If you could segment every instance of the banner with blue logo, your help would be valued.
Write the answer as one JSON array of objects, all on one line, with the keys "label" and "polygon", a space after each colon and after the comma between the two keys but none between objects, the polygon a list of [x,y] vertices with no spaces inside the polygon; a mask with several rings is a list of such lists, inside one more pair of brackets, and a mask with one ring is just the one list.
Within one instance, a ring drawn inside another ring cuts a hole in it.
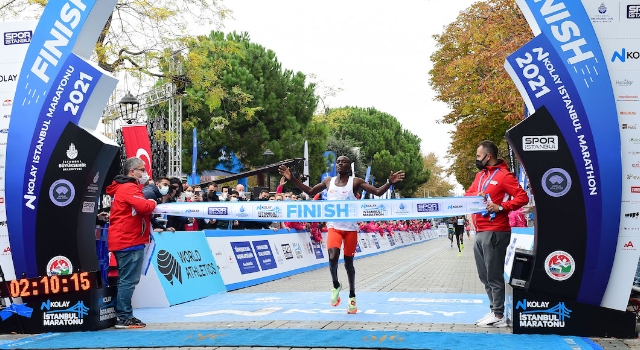
[{"label": "banner with blue logo", "polygon": [[234,252],[235,258],[242,274],[247,274],[257,272],[261,270],[257,263],[255,254],[249,241],[243,241],[241,242],[232,242],[230,243],[232,251]]},{"label": "banner with blue logo", "polygon": [[267,270],[277,268],[277,264],[274,258],[272,250],[270,244],[268,240],[262,240],[258,241],[253,241],[252,244],[256,254],[261,270]]},{"label": "banner with blue logo", "polygon": [[[561,94],[564,105],[547,106],[551,116],[570,114],[559,126],[565,135],[573,154],[579,154],[574,158],[578,166],[581,184],[586,182],[587,188],[583,187],[586,209],[590,214],[586,217],[589,221],[586,252],[585,270],[590,272],[583,275],[578,301],[597,305],[601,302],[611,270],[618,234],[622,180],[620,153],[620,137],[616,112],[616,107],[606,61],[590,19],[581,2],[571,1],[557,2],[529,0],[516,0],[536,36],[545,35],[550,45],[560,58],[552,68],[564,67],[567,77],[554,79],[550,68],[540,65],[539,70],[550,75],[556,90]],[[523,85],[530,87],[534,98],[523,96],[531,108],[534,99],[549,95],[545,87],[551,91],[551,80],[542,85],[541,74],[533,74],[534,70],[525,70],[529,63],[522,62]],[[575,86],[576,95],[572,96],[567,88],[569,81]],[[585,111],[581,113],[577,101],[581,101]],[[531,61],[540,57],[531,52]],[[569,123],[574,130],[566,130]],[[575,148],[576,141],[579,146],[579,153]],[[512,67],[520,67],[514,61]]]},{"label": "banner with blue logo", "polygon": [[[170,306],[226,291],[214,258],[202,231],[186,231],[184,232],[174,232],[154,233],[155,248],[152,258],[152,263],[159,276],[160,282]],[[156,294],[160,291],[152,291]]]},{"label": "banner with blue logo", "polygon": [[486,209],[486,204],[481,197],[442,197],[440,198],[431,198],[354,201],[299,201],[289,202],[285,201],[255,202],[205,202],[167,203],[158,205],[154,212],[158,214],[162,214],[223,220],[282,221],[295,222],[393,220],[417,219],[463,215],[481,212]]}]

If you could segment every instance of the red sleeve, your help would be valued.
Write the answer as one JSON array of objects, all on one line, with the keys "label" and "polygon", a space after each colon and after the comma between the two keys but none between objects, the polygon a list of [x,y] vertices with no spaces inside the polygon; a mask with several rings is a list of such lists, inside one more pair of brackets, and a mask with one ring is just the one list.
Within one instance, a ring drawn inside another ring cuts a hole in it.
[{"label": "red sleeve", "polygon": [[123,186],[120,195],[124,195],[123,201],[128,204],[132,206],[136,211],[138,213],[142,215],[148,215],[152,213],[155,208],[157,204],[155,201],[145,199],[145,198],[140,188],[136,185],[130,183],[130,186]]},{"label": "red sleeve", "polygon": [[480,172],[476,174],[476,175],[473,182],[464,195],[467,196],[477,196],[478,194],[478,190],[479,176]]},{"label": "red sleeve", "polygon": [[513,199],[500,203],[505,211],[510,211],[518,209],[527,204],[529,200],[527,193],[520,187],[518,181],[513,173],[507,173],[502,181],[502,183],[504,190]]},{"label": "red sleeve", "polygon": [[276,189],[276,194],[281,194],[283,191],[283,187],[282,185],[278,185]]}]

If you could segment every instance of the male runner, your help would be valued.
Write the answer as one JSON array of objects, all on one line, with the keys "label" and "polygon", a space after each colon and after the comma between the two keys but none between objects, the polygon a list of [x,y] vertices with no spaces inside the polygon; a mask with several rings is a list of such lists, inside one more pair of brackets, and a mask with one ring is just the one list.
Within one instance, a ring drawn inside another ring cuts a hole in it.
[{"label": "male runner", "polygon": [[456,219],[455,228],[454,233],[456,237],[457,246],[459,251],[458,256],[459,257],[463,256],[462,255],[462,251],[464,248],[463,237],[465,224],[465,220],[463,216],[458,216]]},{"label": "male runner", "polygon": [[[327,200],[356,200],[355,192],[361,189],[378,196],[388,191],[391,185],[403,180],[405,175],[403,171],[392,172],[386,184],[377,189],[360,178],[350,176],[351,160],[345,156],[339,156],[336,162],[336,169],[338,176],[330,178],[326,178],[320,183],[311,188],[292,176],[290,169],[282,164],[279,168],[279,174],[291,181],[301,190],[311,197],[325,189],[328,189]],[[353,263],[356,250],[358,225],[356,221],[351,222],[327,222],[328,231],[327,242],[331,275],[333,283],[331,306],[338,306],[340,302],[340,293],[342,286],[338,279],[338,274],[337,270],[341,247],[344,241],[344,261],[349,283],[349,303],[347,312],[354,315],[357,311],[355,291],[355,269]]]}]

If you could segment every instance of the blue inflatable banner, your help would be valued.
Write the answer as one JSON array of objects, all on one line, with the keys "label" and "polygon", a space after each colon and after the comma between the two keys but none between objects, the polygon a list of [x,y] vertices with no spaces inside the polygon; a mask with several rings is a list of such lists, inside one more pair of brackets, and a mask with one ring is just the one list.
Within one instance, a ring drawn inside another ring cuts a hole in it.
[{"label": "blue inflatable banner", "polygon": [[[590,227],[587,241],[585,269],[589,274],[584,273],[578,301],[599,306],[607,285],[616,247],[620,214],[622,167],[620,156],[620,136],[615,101],[605,58],[589,17],[580,1],[516,0],[536,36],[544,34],[560,59],[554,65],[551,61],[551,48],[547,47],[550,62],[556,70],[562,65],[569,78],[561,77],[541,64],[539,69],[545,71],[550,81],[541,85],[540,75],[533,76],[532,71],[522,70],[523,84],[538,89],[532,92],[534,99],[545,96],[552,86],[561,94],[564,104],[547,106],[551,115],[568,114],[574,131],[565,135],[572,148],[572,152],[576,152],[575,143],[579,143],[579,154],[584,164],[579,164],[581,183],[586,180],[585,197]],[[578,95],[571,96],[567,88],[570,79],[573,83]],[[584,108],[583,115],[578,108],[580,100]],[[532,61],[540,57],[531,52]],[[553,77],[554,73],[561,80],[560,84]],[[520,67],[514,60],[511,67]],[[598,223],[594,220],[600,220],[599,226],[590,226]],[[564,120],[564,128],[570,121]],[[575,137],[571,143],[571,133]],[[594,139],[590,140],[589,132]],[[562,84],[564,89],[558,90]]]},{"label": "blue inflatable banner", "polygon": [[162,214],[223,220],[282,221],[294,222],[323,221],[354,221],[418,219],[455,216],[481,212],[486,209],[486,204],[481,197],[463,197],[421,198],[415,199],[411,198],[387,200],[339,201],[301,201],[207,202],[167,203],[158,205],[154,212],[158,214]]},{"label": "blue inflatable banner", "polygon": [[[63,130],[70,123],[95,129],[107,99],[117,82],[113,77],[106,76],[87,62],[93,50],[96,40],[115,5],[116,0],[70,0],[66,1],[50,1],[45,8],[34,33],[21,70],[12,114],[17,117],[11,119],[7,144],[7,164],[6,183],[6,201],[9,233],[16,275],[38,276],[35,261],[35,225],[42,184],[51,155]],[[75,148],[69,147],[70,159],[74,159]],[[91,98],[95,90],[101,91]],[[86,106],[91,106],[86,114]],[[82,164],[76,165],[82,169]]]}]

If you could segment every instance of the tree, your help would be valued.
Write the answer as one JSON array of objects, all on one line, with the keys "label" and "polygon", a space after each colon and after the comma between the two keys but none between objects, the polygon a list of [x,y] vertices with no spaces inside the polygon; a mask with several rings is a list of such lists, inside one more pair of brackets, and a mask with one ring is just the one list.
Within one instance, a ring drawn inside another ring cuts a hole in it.
[{"label": "tree", "polygon": [[342,156],[346,156],[353,162],[354,166],[355,174],[357,177],[364,178],[366,173],[366,169],[369,163],[362,155],[360,151],[360,144],[348,138],[338,138],[334,135],[330,135],[327,144],[327,150],[335,152],[337,157]]},{"label": "tree", "polygon": [[[507,129],[515,124],[523,118],[524,104],[514,84],[503,67],[505,58],[533,37],[524,17],[514,1],[508,0],[489,0],[475,4],[460,14],[456,21],[447,26],[442,34],[434,36],[438,49],[431,57],[434,66],[430,73],[430,84],[437,93],[436,99],[445,102],[453,110],[439,121],[458,126],[452,134],[452,142],[449,152],[454,162],[450,170],[456,177],[457,181],[465,187],[470,185],[477,170],[474,166],[475,156],[478,143],[486,139],[494,141],[502,151],[507,148],[503,137]],[[503,151],[503,155],[509,154]]]},{"label": "tree", "polygon": [[[223,19],[229,16],[231,12],[223,6],[221,0],[170,0],[136,1],[119,0],[96,44],[96,58],[100,66],[109,72],[113,72],[126,68],[154,75],[162,74],[157,69],[159,65],[157,60],[165,54],[166,49],[170,54],[176,50],[184,49],[189,38],[189,27],[195,25],[212,25],[221,26]],[[4,20],[16,20],[39,17],[48,0],[0,0],[0,18]],[[124,65],[128,62],[128,68]]]},{"label": "tree", "polygon": [[[228,91],[242,91],[240,101],[231,95],[224,96],[216,107],[205,108],[210,105],[205,101],[203,87],[195,84],[188,87],[184,102],[185,110],[183,114],[188,116],[185,125],[183,140],[183,145],[190,145],[193,127],[197,127],[199,155],[198,164],[199,170],[215,168],[222,151],[234,151],[245,167],[263,166],[263,153],[268,147],[275,155],[274,160],[302,157],[305,137],[310,141],[310,163],[314,172],[320,173],[317,167],[321,163],[328,129],[311,121],[317,102],[314,93],[314,86],[307,83],[304,73],[283,69],[274,52],[250,41],[248,33],[231,33],[227,35],[221,32],[213,31],[210,35],[197,38],[190,50],[195,51],[205,48],[234,44],[241,49],[239,53],[221,50],[207,50],[206,60],[213,61],[221,60],[226,62],[217,79],[221,87]],[[191,155],[185,152],[183,156],[184,164],[191,164]],[[252,113],[243,113],[248,109],[252,109]],[[206,66],[203,60],[202,66]]]},{"label": "tree", "polygon": [[426,169],[429,169],[430,173],[429,180],[417,188],[416,195],[418,196],[422,195],[432,197],[446,197],[451,195],[454,188],[454,186],[446,180],[447,172],[443,166],[439,164],[439,160],[435,153],[431,152],[422,157],[423,162]]},{"label": "tree", "polygon": [[336,117],[337,128],[333,131],[336,138],[353,140],[359,145],[361,156],[366,160],[372,160],[372,173],[378,186],[386,182],[391,171],[403,170],[407,175],[404,180],[395,187],[405,196],[412,196],[418,187],[429,180],[429,170],[424,168],[420,151],[420,138],[402,127],[395,117],[372,108],[345,107],[333,112]]},{"label": "tree", "polygon": [[[216,108],[223,98],[236,99],[240,104],[250,98],[239,89],[228,91],[222,88],[216,78],[218,73],[227,63],[219,61],[209,62],[209,66],[200,66],[204,60],[202,51],[190,51],[186,57],[184,51],[196,40],[189,34],[189,30],[198,25],[203,25],[220,27],[223,20],[232,13],[222,5],[222,0],[169,0],[139,1],[119,0],[105,25],[95,47],[94,58],[100,67],[108,72],[115,73],[122,71],[138,79],[138,86],[143,89],[152,85],[159,79],[176,82],[181,90],[189,83],[202,86],[202,97],[208,108]],[[18,20],[39,18],[48,0],[0,0],[0,20]],[[226,52],[239,52],[238,48],[231,45],[226,45],[214,48]],[[189,66],[189,74],[183,74],[180,67]],[[253,111],[247,108],[240,113],[249,114]],[[203,70],[204,74],[197,69]]]}]

